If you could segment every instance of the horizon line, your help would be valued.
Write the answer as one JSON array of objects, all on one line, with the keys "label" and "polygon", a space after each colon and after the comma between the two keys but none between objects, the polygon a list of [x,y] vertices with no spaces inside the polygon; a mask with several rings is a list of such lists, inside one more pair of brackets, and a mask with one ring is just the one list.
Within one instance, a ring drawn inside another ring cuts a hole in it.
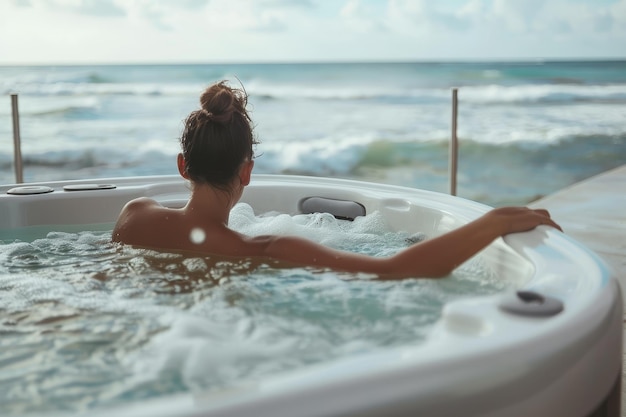
[{"label": "horizon line", "polygon": [[201,65],[337,65],[344,64],[348,65],[355,64],[447,64],[498,63],[524,63],[539,64],[544,63],[607,62],[615,62],[626,61],[626,56],[622,57],[579,57],[529,58],[460,58],[416,59],[364,59],[342,60],[260,60],[256,61],[250,60],[221,60],[193,61],[189,60],[171,61],[95,61],[91,62],[81,61],[39,62],[35,63],[21,62],[0,62],[0,67],[27,67],[68,66],[134,66]]}]

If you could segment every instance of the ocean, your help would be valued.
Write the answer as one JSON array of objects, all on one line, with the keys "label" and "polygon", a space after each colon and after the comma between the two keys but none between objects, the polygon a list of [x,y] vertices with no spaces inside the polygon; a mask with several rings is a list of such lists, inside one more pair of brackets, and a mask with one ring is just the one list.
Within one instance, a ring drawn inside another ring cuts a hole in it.
[{"label": "ocean", "polygon": [[448,154],[451,125],[451,88],[459,88],[458,124],[459,152],[457,195],[494,206],[524,204],[583,179],[626,163],[626,61],[537,61],[533,62],[226,64],[51,66],[0,66],[0,184],[15,183],[10,93],[18,93],[25,182],[142,175],[177,174],[175,158],[179,150],[178,140],[186,114],[198,107],[198,96],[209,83],[224,79],[246,88],[258,144],[255,173],[281,173],[357,179],[448,192]]}]

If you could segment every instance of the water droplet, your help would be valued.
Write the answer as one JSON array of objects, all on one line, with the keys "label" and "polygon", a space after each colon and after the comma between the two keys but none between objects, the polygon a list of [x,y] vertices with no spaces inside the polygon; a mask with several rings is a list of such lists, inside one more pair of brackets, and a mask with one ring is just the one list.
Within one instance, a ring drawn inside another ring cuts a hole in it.
[{"label": "water droplet", "polygon": [[205,241],[206,237],[205,231],[200,228],[196,227],[191,230],[190,237],[191,242],[195,244],[201,244]]}]

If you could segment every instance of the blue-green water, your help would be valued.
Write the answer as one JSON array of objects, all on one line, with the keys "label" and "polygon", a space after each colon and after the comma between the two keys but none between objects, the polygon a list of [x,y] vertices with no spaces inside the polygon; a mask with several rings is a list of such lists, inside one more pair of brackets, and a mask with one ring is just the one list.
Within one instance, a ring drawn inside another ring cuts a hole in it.
[{"label": "blue-green water", "polygon": [[[513,286],[474,261],[465,264],[446,280],[378,281],[359,276],[306,269],[280,269],[266,264],[252,265],[249,260],[236,261],[206,257],[190,257],[118,246],[110,242],[110,231],[61,232],[57,230],[35,238],[30,230],[0,242],[0,415],[23,415],[30,412],[83,411],[132,403],[171,394],[214,392],[222,388],[262,381],[275,374],[338,358],[420,343],[440,315],[443,303],[463,297],[491,294]],[[406,233],[389,233],[384,221],[377,212],[348,223],[325,214],[254,218],[250,206],[240,205],[233,210],[232,222],[237,229],[253,235],[279,231],[303,235],[332,246],[380,256],[393,253],[409,244]]]},{"label": "blue-green water", "polygon": [[19,93],[26,181],[162,174],[176,174],[175,159],[183,118],[197,106],[199,94],[206,85],[221,79],[240,80],[250,95],[250,107],[260,142],[256,167],[257,173],[290,173],[363,179],[440,191],[448,190],[448,143],[451,121],[451,87],[459,87],[459,110],[458,131],[461,142],[458,192],[461,196],[494,205],[525,202],[626,162],[626,61],[542,62],[303,64],[155,65],[32,67],[0,67],[0,92],[7,97],[0,104],[0,137],[6,143],[0,147],[0,183],[13,183],[9,92]]}]

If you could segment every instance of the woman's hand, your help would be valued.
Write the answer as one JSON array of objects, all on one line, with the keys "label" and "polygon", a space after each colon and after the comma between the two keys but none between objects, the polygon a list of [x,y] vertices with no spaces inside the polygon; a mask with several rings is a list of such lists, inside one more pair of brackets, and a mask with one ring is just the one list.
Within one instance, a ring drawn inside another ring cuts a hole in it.
[{"label": "woman's hand", "polygon": [[531,230],[540,225],[548,225],[562,231],[561,227],[557,223],[552,220],[548,211],[543,209],[531,209],[524,207],[501,207],[493,210],[485,215],[500,231],[499,235],[505,235],[511,233],[522,232]]}]

